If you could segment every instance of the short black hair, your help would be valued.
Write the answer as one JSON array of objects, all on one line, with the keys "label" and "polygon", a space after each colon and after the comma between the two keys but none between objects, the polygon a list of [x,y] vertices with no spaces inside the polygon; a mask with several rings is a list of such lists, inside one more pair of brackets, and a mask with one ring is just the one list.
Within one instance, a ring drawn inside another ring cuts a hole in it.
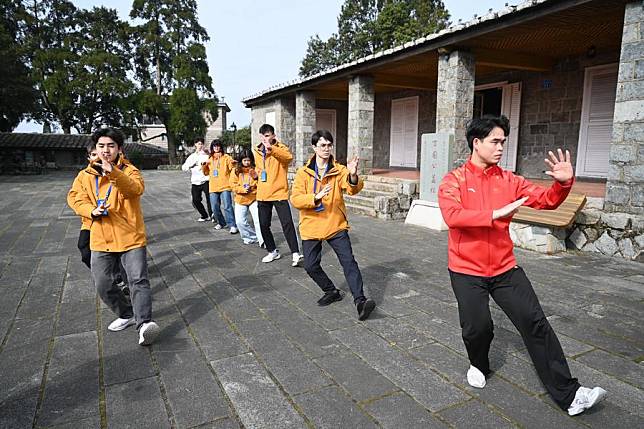
[{"label": "short black hair", "polygon": [[194,140],[194,144],[199,143],[199,142],[204,143],[205,141],[203,137],[198,137]]},{"label": "short black hair", "polygon": [[322,130],[318,130],[312,135],[311,142],[312,146],[316,146],[320,138],[323,138],[328,141],[332,143],[334,142],[332,134],[327,130],[323,129]]},{"label": "short black hair", "polygon": [[112,139],[117,145],[120,149],[124,143],[124,137],[123,133],[119,130],[111,127],[107,127],[96,130],[92,135],[91,139],[96,145],[101,137],[107,137]]},{"label": "short black hair", "polygon": [[219,139],[213,139],[210,145],[210,150],[212,154],[214,152],[214,148],[215,146],[219,146],[221,147],[221,151],[223,154],[224,150],[224,147],[223,142]]},{"label": "short black hair", "polygon": [[268,132],[272,133],[273,135],[275,132],[275,130],[273,126],[265,123],[259,129],[259,133],[263,135],[264,134]]},{"label": "short black hair", "polygon": [[473,152],[473,140],[476,138],[482,140],[488,136],[494,128],[498,127],[502,129],[506,138],[509,135],[510,127],[508,118],[503,115],[497,116],[489,115],[485,115],[480,118],[475,118],[469,121],[467,125],[466,137],[470,151]]}]

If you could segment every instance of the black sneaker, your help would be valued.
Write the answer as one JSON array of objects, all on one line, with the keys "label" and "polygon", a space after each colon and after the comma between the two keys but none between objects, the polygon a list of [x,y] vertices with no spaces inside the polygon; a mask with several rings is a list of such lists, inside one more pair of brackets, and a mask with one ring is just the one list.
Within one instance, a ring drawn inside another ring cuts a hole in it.
[{"label": "black sneaker", "polygon": [[331,304],[334,302],[339,301],[343,299],[343,297],[339,290],[336,289],[335,291],[331,292],[326,292],[317,302],[319,306],[326,306]]},{"label": "black sneaker", "polygon": [[376,306],[375,302],[369,299],[362,301],[357,304],[358,318],[361,322],[367,319]]}]

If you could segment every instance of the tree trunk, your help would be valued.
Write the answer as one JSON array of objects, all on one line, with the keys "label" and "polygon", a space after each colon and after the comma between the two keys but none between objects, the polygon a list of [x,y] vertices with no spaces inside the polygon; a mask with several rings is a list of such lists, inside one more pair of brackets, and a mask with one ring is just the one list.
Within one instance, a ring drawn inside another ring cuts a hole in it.
[{"label": "tree trunk", "polygon": [[169,163],[173,165],[177,164],[176,145],[176,141],[174,136],[172,133],[168,131],[168,128],[166,124],[166,135],[168,143],[168,151]]}]

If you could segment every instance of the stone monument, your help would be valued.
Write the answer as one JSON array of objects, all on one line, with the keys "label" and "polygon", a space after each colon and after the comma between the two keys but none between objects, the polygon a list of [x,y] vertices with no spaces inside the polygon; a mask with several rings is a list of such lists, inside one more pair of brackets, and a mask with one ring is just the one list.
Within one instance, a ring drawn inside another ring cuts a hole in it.
[{"label": "stone monument", "polygon": [[442,217],[438,204],[438,188],[442,179],[450,170],[453,164],[454,135],[450,133],[430,133],[421,135],[421,158],[420,181],[420,199],[413,201],[405,221],[405,223],[421,226],[440,231],[448,229]]}]

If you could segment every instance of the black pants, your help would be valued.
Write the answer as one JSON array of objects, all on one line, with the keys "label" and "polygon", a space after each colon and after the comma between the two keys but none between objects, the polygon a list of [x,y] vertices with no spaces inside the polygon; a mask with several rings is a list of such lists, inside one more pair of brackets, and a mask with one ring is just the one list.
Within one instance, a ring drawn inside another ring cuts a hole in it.
[{"label": "black pants", "polygon": [[[345,229],[326,241],[335,252],[342,267],[348,284],[356,304],[361,301],[365,300],[363,289],[363,282],[360,270],[352,252],[352,247],[348,233]],[[325,292],[332,292],[337,289],[334,284],[321,267],[322,244],[322,240],[303,240],[302,245],[304,256],[304,266],[306,271],[318,286]]]},{"label": "black pants", "polygon": [[[209,182],[204,183],[200,185],[191,184],[191,188],[192,204],[194,208],[198,211],[200,215],[203,219],[212,217],[212,210],[210,201],[209,196]],[[207,205],[207,213],[202,203],[202,194],[204,195]]]},{"label": "black pants", "polygon": [[297,238],[288,200],[281,200],[277,201],[258,201],[258,211],[261,231],[267,251],[271,252],[276,249],[275,241],[270,229],[271,225],[272,212],[272,208],[275,207],[279,219],[287,242],[290,249],[291,253],[299,252]]},{"label": "black pants", "polygon": [[[82,229],[79,234],[78,242],[77,246],[81,254],[81,260],[87,267],[91,269],[91,261],[90,238],[90,231]],[[115,279],[115,284],[119,284],[122,280],[127,285],[127,275],[121,263],[118,263],[114,273]]]},{"label": "black pants", "polygon": [[493,324],[489,307],[489,299],[490,295],[510,319],[521,335],[540,379],[555,402],[565,411],[570,405],[580,385],[576,378],[572,378],[566,359],[557,337],[546,318],[530,282],[522,268],[516,267],[506,272],[492,277],[483,277],[461,274],[450,271],[451,284],[457,299],[462,335],[471,364],[487,375],[490,371],[488,354],[493,336]]},{"label": "black pants", "polygon": [[91,261],[90,238],[90,231],[82,229],[80,232],[77,245],[79,250],[81,254],[81,259],[84,264],[89,268],[91,268]]}]

